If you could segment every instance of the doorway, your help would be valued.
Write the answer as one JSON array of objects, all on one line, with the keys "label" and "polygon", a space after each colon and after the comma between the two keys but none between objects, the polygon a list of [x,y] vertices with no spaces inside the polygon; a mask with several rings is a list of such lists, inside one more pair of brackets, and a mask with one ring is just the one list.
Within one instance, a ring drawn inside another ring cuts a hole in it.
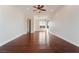
[{"label": "doorway", "polygon": [[27,19],[27,32],[30,33],[31,33],[31,19]]}]

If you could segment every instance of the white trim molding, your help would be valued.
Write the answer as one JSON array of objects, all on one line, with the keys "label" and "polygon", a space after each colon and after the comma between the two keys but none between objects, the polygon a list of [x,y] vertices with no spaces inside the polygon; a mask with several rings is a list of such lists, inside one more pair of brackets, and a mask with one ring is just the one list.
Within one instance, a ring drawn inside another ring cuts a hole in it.
[{"label": "white trim molding", "polygon": [[79,44],[78,44],[75,42],[71,40],[65,40],[68,38],[64,38],[64,37],[60,35],[55,33],[50,32],[48,33],[52,33],[51,34],[63,39],[64,40],[78,47],[79,47]]},{"label": "white trim molding", "polygon": [[4,43],[0,43],[0,46],[2,46],[13,40],[14,40],[18,37],[19,37],[24,34],[28,34],[27,33],[23,33],[18,35],[17,36],[12,38],[8,40],[3,42]]}]

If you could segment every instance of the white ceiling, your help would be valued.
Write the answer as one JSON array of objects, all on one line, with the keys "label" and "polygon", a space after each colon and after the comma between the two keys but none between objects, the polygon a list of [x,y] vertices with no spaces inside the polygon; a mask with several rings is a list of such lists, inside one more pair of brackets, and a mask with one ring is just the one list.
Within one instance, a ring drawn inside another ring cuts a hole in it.
[{"label": "white ceiling", "polygon": [[23,13],[28,17],[33,17],[39,15],[50,18],[52,17],[53,18],[56,13],[57,12],[63,8],[65,6],[63,5],[45,5],[44,9],[46,9],[46,11],[40,14],[38,14],[34,11],[32,10],[34,10],[33,5],[17,5],[13,6],[15,7]]},{"label": "white ceiling", "polygon": [[[38,14],[32,10],[34,9],[33,6],[34,5],[15,5],[15,7],[16,7],[21,11],[24,13],[29,14]],[[48,14],[52,12],[53,14],[53,12],[57,12],[59,10],[63,7],[65,6],[62,5],[45,5],[45,7],[43,7],[47,10],[41,14]]]}]

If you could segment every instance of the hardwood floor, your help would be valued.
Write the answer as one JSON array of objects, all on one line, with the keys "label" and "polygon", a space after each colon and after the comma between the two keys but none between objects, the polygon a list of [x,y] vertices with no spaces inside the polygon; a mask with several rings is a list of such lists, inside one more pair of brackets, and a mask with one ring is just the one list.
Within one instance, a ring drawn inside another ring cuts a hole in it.
[{"label": "hardwood floor", "polygon": [[31,33],[25,34],[8,43],[4,45],[1,47],[0,48],[0,52],[3,53],[70,53],[79,52],[79,47],[78,47],[67,42],[60,38],[50,34],[49,32],[48,34],[45,32],[34,32],[36,33]]}]

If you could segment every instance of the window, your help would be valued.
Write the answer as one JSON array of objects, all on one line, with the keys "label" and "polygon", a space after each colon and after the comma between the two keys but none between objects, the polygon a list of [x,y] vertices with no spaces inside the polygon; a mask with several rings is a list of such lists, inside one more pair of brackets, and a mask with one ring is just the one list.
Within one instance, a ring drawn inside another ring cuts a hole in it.
[{"label": "window", "polygon": [[40,28],[46,28],[46,21],[40,21]]}]

